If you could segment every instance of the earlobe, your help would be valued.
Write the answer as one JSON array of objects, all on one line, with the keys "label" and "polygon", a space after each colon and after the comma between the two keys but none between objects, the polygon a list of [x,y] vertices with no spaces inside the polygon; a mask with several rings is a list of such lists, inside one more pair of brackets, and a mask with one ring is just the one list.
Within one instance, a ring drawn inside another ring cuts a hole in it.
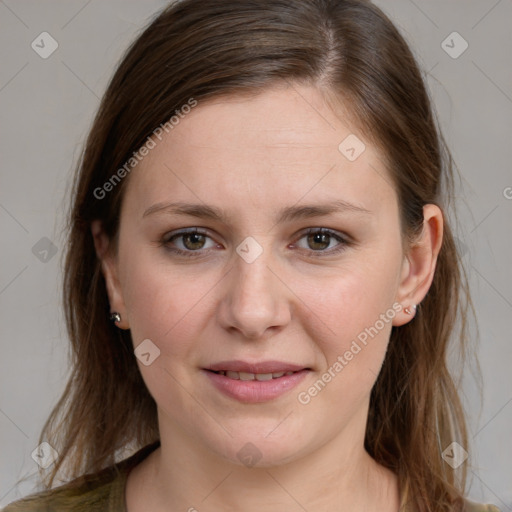
[{"label": "earlobe", "polygon": [[126,310],[118,277],[117,263],[111,250],[109,238],[104,231],[100,220],[94,220],[91,224],[91,232],[93,237],[96,253],[101,263],[101,270],[104,277],[107,293],[110,305],[110,316],[114,313],[120,316],[120,320],[115,322],[118,327],[124,329],[129,329],[129,324],[127,318]]},{"label": "earlobe", "polygon": [[403,308],[403,313],[395,317],[393,325],[400,326],[410,321],[416,315],[416,308],[426,295],[433,281],[438,255],[441,249],[443,234],[443,215],[441,209],[436,205],[428,204],[423,207],[424,221],[422,231],[418,237],[410,246],[403,262],[401,279],[396,298]]},{"label": "earlobe", "polygon": [[417,305],[416,304],[412,304],[410,307],[406,307],[404,310],[405,313],[409,315],[413,315],[415,314],[417,309]]}]

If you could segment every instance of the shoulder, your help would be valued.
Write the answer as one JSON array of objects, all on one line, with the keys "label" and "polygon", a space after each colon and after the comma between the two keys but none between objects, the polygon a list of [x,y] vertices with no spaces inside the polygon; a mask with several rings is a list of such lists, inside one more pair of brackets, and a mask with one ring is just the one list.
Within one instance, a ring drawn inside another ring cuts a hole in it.
[{"label": "shoulder", "polygon": [[43,512],[86,511],[93,510],[99,512],[108,511],[108,505],[111,494],[116,482],[116,477],[111,468],[107,471],[102,471],[98,473],[81,477],[67,484],[45,491],[37,493],[10,504],[0,512]]},{"label": "shoulder", "polygon": [[10,504],[0,512],[67,512],[71,511],[78,512],[98,512],[121,511],[125,509],[124,497],[126,480],[129,471],[155,449],[159,446],[159,441],[143,448],[130,457],[99,472],[82,476],[68,483],[47,491],[40,492]]},{"label": "shoulder", "polygon": [[466,498],[465,503],[464,512],[500,512],[500,511],[496,506],[488,504],[482,504],[471,501],[467,499]]}]

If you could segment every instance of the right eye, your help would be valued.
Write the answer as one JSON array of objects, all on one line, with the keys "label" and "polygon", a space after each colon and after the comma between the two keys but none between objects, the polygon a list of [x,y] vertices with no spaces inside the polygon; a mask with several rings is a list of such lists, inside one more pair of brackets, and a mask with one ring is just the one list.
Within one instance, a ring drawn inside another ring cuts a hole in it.
[{"label": "right eye", "polygon": [[196,228],[188,230],[183,230],[178,232],[174,232],[166,234],[162,242],[168,249],[180,255],[191,256],[196,255],[193,253],[202,253],[203,250],[211,249],[217,245],[206,233]]}]

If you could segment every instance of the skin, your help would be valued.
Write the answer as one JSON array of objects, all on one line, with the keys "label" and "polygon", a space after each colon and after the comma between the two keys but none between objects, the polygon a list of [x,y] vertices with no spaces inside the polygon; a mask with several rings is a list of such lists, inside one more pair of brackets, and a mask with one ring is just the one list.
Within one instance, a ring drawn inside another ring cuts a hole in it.
[{"label": "skin", "polygon": [[[338,112],[334,112],[317,87],[273,87],[252,98],[234,96],[200,103],[155,147],[129,177],[122,207],[118,247],[113,247],[97,221],[92,226],[97,253],[101,260],[112,310],[121,313],[120,328],[130,329],[135,348],[148,337],[160,350],[160,356],[148,367],[138,362],[145,383],[157,404],[162,446],[130,472],[126,490],[128,512],[176,510],[222,511],[335,510],[365,510],[396,511],[400,505],[396,475],[379,465],[365,452],[363,443],[371,390],[384,359],[392,325],[399,326],[411,321],[414,315],[399,311],[357,355],[306,406],[297,400],[298,393],[308,389],[350,346],[354,339],[396,303],[404,308],[421,302],[430,287],[442,238],[442,213],[436,205],[424,206],[424,230],[415,243],[403,248],[396,193],[379,151]],[[200,369],[214,362],[232,359],[285,361],[313,368],[298,387],[269,402],[243,404],[216,391]],[[277,222],[278,211],[286,207],[324,204],[340,199],[366,209],[370,212],[344,211]],[[177,201],[224,208],[227,218],[220,220],[178,215],[164,209],[143,216],[152,205]],[[356,134],[366,145],[365,151],[352,163],[337,148],[349,134]],[[248,235],[254,238],[264,251],[250,264],[236,253],[236,248]],[[236,453],[250,441],[262,456],[254,467],[243,466]],[[306,228],[325,228],[349,237],[348,244],[331,237],[320,241],[304,234]],[[181,229],[199,227],[207,231],[207,238],[176,238],[166,244],[161,240]],[[190,251],[199,246],[199,258],[173,254],[172,247]]]}]

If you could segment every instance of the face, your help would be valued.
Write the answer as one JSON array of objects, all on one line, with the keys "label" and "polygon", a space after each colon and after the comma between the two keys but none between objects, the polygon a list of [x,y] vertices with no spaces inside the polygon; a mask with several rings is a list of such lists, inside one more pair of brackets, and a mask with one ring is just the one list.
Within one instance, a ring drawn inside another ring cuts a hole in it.
[{"label": "face", "polygon": [[[129,177],[122,206],[118,250],[105,264],[112,309],[121,312],[125,328],[130,328],[134,347],[142,346],[144,355],[138,362],[145,383],[157,403],[161,432],[191,441],[199,449],[240,464],[245,452],[255,451],[261,465],[283,464],[338,440],[363,439],[370,392],[382,365],[392,325],[405,323],[399,300],[407,268],[402,248],[397,197],[377,149],[327,105],[315,87],[272,88],[250,99],[235,96],[197,105],[150,152]],[[354,161],[361,147],[355,138],[338,147],[350,135],[356,135],[367,147]]]}]

